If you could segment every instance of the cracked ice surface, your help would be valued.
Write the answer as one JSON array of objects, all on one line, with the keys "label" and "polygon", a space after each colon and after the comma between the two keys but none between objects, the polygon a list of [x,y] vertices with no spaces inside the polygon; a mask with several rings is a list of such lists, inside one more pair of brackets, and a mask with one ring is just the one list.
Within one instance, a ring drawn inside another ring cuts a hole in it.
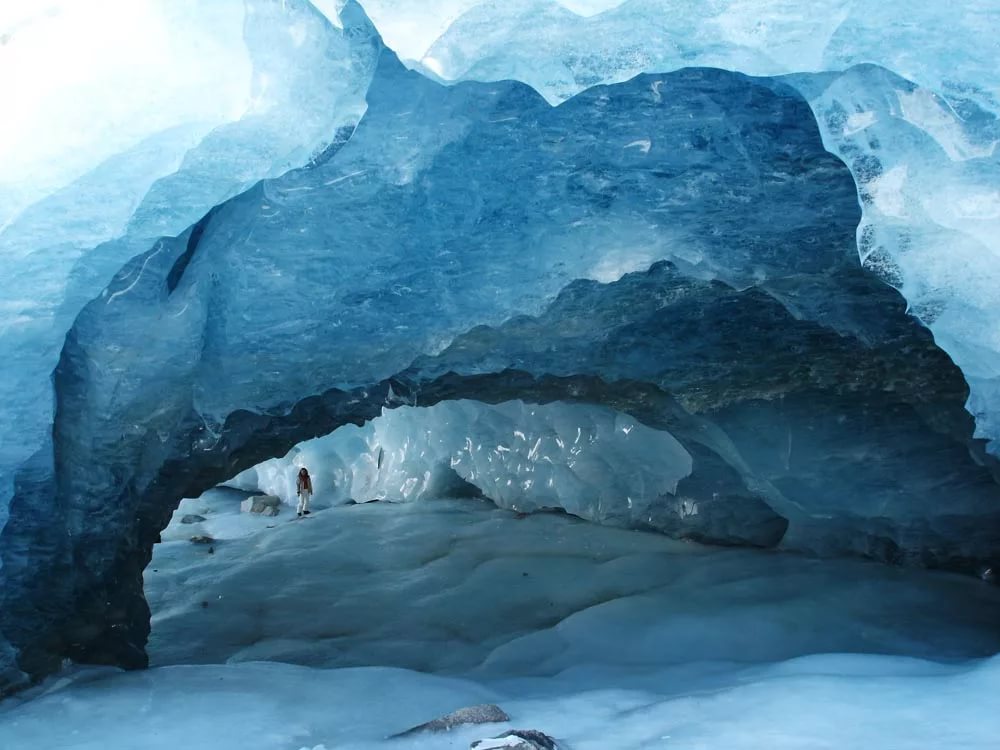
[{"label": "cracked ice surface", "polygon": [[492,406],[470,401],[447,401],[428,408],[397,407],[359,428],[350,424],[324,437],[302,443],[283,458],[273,459],[248,470],[229,482],[232,486],[279,495],[288,505],[295,502],[296,473],[302,465],[311,469],[318,501],[420,500],[440,495],[456,475],[502,507],[526,511],[557,507],[586,519],[624,525],[642,523],[650,506],[665,494],[674,494],[678,482],[691,473],[692,457],[669,433],[649,428],[628,415],[605,408],[566,404],[532,405],[517,401]]}]

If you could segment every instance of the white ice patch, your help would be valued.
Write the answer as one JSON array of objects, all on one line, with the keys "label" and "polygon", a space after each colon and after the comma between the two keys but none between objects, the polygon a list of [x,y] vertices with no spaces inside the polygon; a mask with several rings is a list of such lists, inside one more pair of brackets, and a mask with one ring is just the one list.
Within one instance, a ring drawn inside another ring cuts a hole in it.
[{"label": "white ice patch", "polygon": [[907,214],[906,201],[906,183],[908,175],[908,169],[904,164],[891,169],[881,176],[872,181],[869,188],[876,208],[884,216],[896,218],[906,218]]},{"label": "white ice patch", "polygon": [[641,140],[636,140],[629,143],[624,147],[625,149],[636,148],[644,154],[648,154],[651,148],[651,141],[648,139],[639,139]]},{"label": "white ice patch", "polygon": [[847,119],[843,133],[846,137],[852,135],[873,125],[877,120],[877,116],[875,112],[864,112],[851,114]]},{"label": "white ice patch", "polygon": [[612,283],[620,279],[627,274],[648,269],[656,259],[648,250],[611,250],[587,272],[586,277],[602,283]]},{"label": "white ice patch", "polygon": [[899,91],[898,95],[903,119],[928,133],[945,151],[952,160],[958,161],[991,156],[995,153],[997,140],[983,145],[972,143],[962,125],[961,118],[939,96],[924,88],[918,88],[912,91]]},{"label": "white ice patch", "polygon": [[157,0],[109,0],[93,5],[64,0],[50,0],[42,5],[25,0],[13,0],[0,7],[0,101],[4,101],[4,115],[0,120],[0,195],[15,197],[0,208],[0,224],[49,192],[68,184],[112,155],[128,150],[150,134],[186,124],[196,124],[202,135],[221,124],[239,118],[249,104],[251,62],[242,38],[243,4],[240,0],[221,0],[198,12],[189,1],[168,4]]}]

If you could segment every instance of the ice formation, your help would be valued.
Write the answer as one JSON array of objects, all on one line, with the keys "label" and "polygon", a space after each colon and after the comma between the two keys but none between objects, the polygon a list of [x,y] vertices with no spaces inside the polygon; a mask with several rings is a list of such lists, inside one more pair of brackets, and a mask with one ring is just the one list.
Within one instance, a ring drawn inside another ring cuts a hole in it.
[{"label": "ice formation", "polygon": [[631,526],[650,523],[665,495],[675,496],[679,481],[691,473],[692,458],[669,432],[651,429],[634,418],[608,409],[565,404],[527,405],[519,401],[489,406],[462,400],[444,402],[426,409],[403,406],[388,410],[362,428],[347,426],[327,436],[301,444],[283,458],[270,460],[237,476],[229,485],[280,495],[289,505],[294,503],[298,467],[312,466],[317,501],[375,500],[414,501],[441,496],[450,490],[474,489],[505,508],[528,512],[541,509],[561,509],[589,520]]},{"label": "ice formation", "polygon": [[[429,495],[460,481],[507,507],[560,507],[582,516],[707,541],[794,549],[972,571],[998,556],[1000,466],[981,438],[998,436],[997,221],[997,80],[992,52],[993,3],[916,4],[906,12],[872,0],[826,0],[819,8],[785,0],[666,3],[660,0],[413,3],[371,0],[374,26],[356,2],[291,0],[147,1],[102,5],[105,18],[59,2],[46,14],[20,3],[0,14],[0,65],[35,71],[36,80],[0,75],[17,116],[5,120],[0,249],[11,265],[0,287],[0,393],[9,417],[0,424],[1,693],[15,667],[36,677],[57,669],[64,658],[142,667],[149,620],[141,573],[177,502],[322,434],[320,455],[344,493]],[[529,486],[530,434],[550,440],[552,493]],[[497,439],[517,429],[527,437],[502,458],[457,438]],[[574,425],[598,437],[586,460],[563,451]],[[82,50],[73,69],[39,53],[42,44]],[[279,481],[280,461],[257,470],[256,484]],[[379,24],[408,59],[411,71],[380,41]],[[375,444],[382,446],[384,476],[369,472]],[[628,423],[644,448],[617,430]],[[421,461],[399,452],[420,444]]]},{"label": "ice formation", "polygon": [[[858,560],[819,560],[739,548],[714,548],[587,523],[563,514],[515,514],[482,500],[434,498],[403,504],[373,503],[360,506],[330,506],[331,497],[316,496],[314,517],[300,521],[287,513],[272,520],[239,512],[240,494],[214,489],[200,498],[184,499],[144,575],[153,616],[150,651],[153,664],[236,663],[272,659],[328,668],[379,665],[491,680],[569,674],[588,665],[680,665],[691,662],[773,663],[816,653],[868,653],[927,659],[961,660],[992,655],[1000,646],[1000,636],[993,625],[1000,611],[1000,591],[968,577],[893,568]],[[193,534],[208,534],[218,541],[213,556],[188,541]],[[191,512],[207,520],[194,526],[178,522]],[[308,617],[302,617],[302,597],[312,599]]]},{"label": "ice formation", "polygon": [[[816,560],[743,549],[713,549],[543,514],[520,518],[482,502],[440,500],[391,506],[382,503],[322,510],[305,522],[240,515],[233,493],[212,492],[182,502],[181,513],[200,512],[208,520],[197,529],[220,540],[214,556],[187,541],[191,527],[171,522],[145,576],[155,620],[151,648],[155,669],[127,674],[107,669],[74,671],[31,694],[0,703],[0,747],[68,750],[149,748],[204,747],[216,750],[316,750],[467,749],[472,741],[513,728],[537,728],[573,747],[629,750],[667,745],[757,750],[762,746],[806,749],[880,746],[909,750],[957,746],[967,750],[990,750],[1000,727],[993,707],[1000,674],[995,656],[1000,592],[969,578],[888,567],[855,560]],[[466,706],[493,702],[512,717],[506,724],[389,740],[387,736]]]},{"label": "ice formation", "polygon": [[483,3],[469,9],[425,53],[422,64],[446,80],[522,80],[556,103],[596,84],[624,81],[642,72],[663,72],[690,66],[711,66],[757,75],[799,74],[785,79],[809,99],[829,150],[843,158],[857,181],[865,215],[857,235],[861,261],[903,292],[912,309],[966,374],[971,390],[968,408],[976,417],[979,437],[1000,441],[1000,315],[996,291],[1000,286],[1000,148],[1000,79],[994,61],[993,30],[1000,26],[1000,8],[991,0],[964,0],[956,5],[927,2],[908,4],[905,9],[876,0],[830,0],[807,4],[788,0],[685,2],[630,0],[595,17],[581,18],[550,0],[527,0],[511,3]]}]

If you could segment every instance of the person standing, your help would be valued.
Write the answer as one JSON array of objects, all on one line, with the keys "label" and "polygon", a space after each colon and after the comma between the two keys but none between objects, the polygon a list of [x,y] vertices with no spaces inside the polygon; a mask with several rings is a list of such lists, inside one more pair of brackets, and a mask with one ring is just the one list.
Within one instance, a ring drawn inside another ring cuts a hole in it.
[{"label": "person standing", "polygon": [[309,504],[313,490],[310,476],[306,468],[302,467],[298,473],[297,482],[297,491],[298,499],[297,516],[310,515]]}]

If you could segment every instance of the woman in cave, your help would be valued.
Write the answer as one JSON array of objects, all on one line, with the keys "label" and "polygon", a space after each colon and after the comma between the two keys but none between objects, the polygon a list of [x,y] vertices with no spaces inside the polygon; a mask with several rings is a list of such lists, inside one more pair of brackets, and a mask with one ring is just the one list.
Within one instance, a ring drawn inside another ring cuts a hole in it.
[{"label": "woman in cave", "polygon": [[310,476],[306,468],[302,467],[299,472],[297,478],[297,494],[299,498],[297,513],[299,517],[310,514],[309,507],[309,503],[313,490]]}]

